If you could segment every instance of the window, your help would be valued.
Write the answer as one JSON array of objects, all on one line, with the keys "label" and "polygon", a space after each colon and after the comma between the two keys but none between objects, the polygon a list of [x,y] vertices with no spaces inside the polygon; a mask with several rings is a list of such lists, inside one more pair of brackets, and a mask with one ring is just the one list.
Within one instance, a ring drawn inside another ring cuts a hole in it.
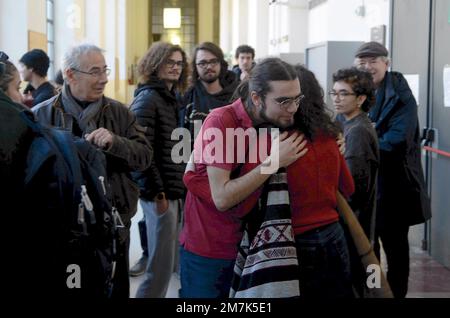
[{"label": "window", "polygon": [[46,0],[47,30],[47,53],[49,57],[50,61],[50,65],[48,73],[50,78],[54,78],[56,74],[55,73],[55,66],[54,62],[55,58],[55,34],[54,11],[55,13],[54,6],[54,0]]}]

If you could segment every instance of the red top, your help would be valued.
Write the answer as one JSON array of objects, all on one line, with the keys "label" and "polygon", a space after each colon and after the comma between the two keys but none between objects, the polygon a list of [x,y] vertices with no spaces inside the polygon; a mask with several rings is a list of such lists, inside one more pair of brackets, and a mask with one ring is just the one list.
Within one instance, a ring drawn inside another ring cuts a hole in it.
[{"label": "red top", "polygon": [[[212,162],[207,154],[216,139],[209,141],[202,140],[200,137],[207,133],[209,128],[220,130],[225,140],[212,153],[216,155],[216,159],[225,161],[227,153],[237,153],[238,143],[233,143],[227,137],[226,128],[240,128],[247,129],[252,128],[253,124],[241,101],[237,100],[233,104],[219,108],[213,110],[204,121],[202,128],[195,142],[194,149],[203,149],[200,163],[195,163],[195,173],[191,172],[184,175],[184,181],[188,190],[184,210],[184,225],[180,235],[180,242],[186,250],[201,256],[220,259],[235,259],[237,254],[237,247],[242,237],[241,223],[240,218],[250,211],[256,203],[262,190],[258,190],[240,204],[225,212],[219,212],[212,200],[207,174],[207,165],[217,167],[230,171],[240,168],[240,175],[246,174],[260,164],[259,162],[243,165],[234,160],[230,160],[235,163],[219,162]],[[218,148],[223,149],[220,155]],[[244,150],[248,145],[247,141]]]},{"label": "red top", "polygon": [[[347,197],[353,193],[354,189],[353,180],[342,155],[340,154],[335,139],[325,136],[317,136],[313,142],[308,142],[307,146],[308,150],[307,154],[289,166],[287,172],[294,231],[296,235],[337,221],[338,215],[336,208],[336,192],[338,188]],[[212,200],[205,164],[196,164],[196,172],[189,172],[183,177],[188,190],[185,207],[185,221],[180,240],[185,249],[201,256],[222,259],[235,259],[237,254],[237,247],[242,237],[241,224],[240,218],[251,210],[256,203],[261,193],[262,186],[239,205],[226,212],[221,212],[217,210]],[[212,126],[221,130],[225,127],[251,127],[251,121],[239,100],[232,105],[214,110],[205,121],[202,130]],[[239,174],[243,175],[255,168],[260,162],[251,164],[247,163],[242,165]],[[213,163],[208,164],[232,171],[240,164],[218,164]],[[203,149],[207,143],[203,142]]]},{"label": "red top", "polygon": [[338,188],[345,197],[349,197],[354,191],[354,186],[353,179],[344,159],[340,153],[337,145],[335,139],[325,136],[317,136],[314,141],[307,144],[308,152],[301,158],[289,166],[287,170],[288,183],[294,231],[296,235],[337,221],[338,217],[336,195]]}]

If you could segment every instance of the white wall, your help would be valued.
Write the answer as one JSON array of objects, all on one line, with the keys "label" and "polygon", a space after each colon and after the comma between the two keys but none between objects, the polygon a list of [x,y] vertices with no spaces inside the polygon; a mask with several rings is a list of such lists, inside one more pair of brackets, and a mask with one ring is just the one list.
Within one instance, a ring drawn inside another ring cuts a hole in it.
[{"label": "white wall", "polygon": [[316,7],[309,11],[308,30],[308,44],[312,44],[326,41],[328,37],[329,23],[329,18],[328,20],[329,12],[329,5],[326,3]]},{"label": "white wall", "polygon": [[[327,2],[314,8],[310,11],[308,27],[308,43],[311,44],[327,41],[370,41],[370,28],[383,24],[389,27],[389,0],[367,0],[363,1],[359,0],[328,0]],[[365,16],[357,16],[356,11],[363,3],[365,4]],[[385,32],[389,35],[389,29]],[[389,43],[388,37],[385,43]]]},{"label": "white wall", "polygon": [[[265,57],[269,55],[280,55],[294,53],[304,53],[305,48],[312,44],[327,41],[370,41],[370,29],[375,26],[386,25],[386,43],[389,44],[389,18],[390,0],[330,0],[310,10],[307,9],[308,0],[278,0],[269,6],[269,0],[221,0],[221,18],[220,31],[221,39],[220,44],[224,52],[231,53],[238,45],[246,43],[254,47],[258,58]],[[364,3],[365,7],[365,16],[358,16],[354,11]]]},{"label": "white wall", "polygon": [[269,27],[268,23],[269,17],[269,1],[252,0],[248,0],[248,39],[247,44],[255,48],[256,58],[260,58],[268,55],[269,31]]},{"label": "white wall", "polygon": [[308,43],[307,31],[308,27],[308,18],[309,12],[307,2],[306,0],[290,0],[288,9],[289,19],[289,26],[288,30],[289,38],[289,52],[304,52],[305,49]]},{"label": "white wall", "polygon": [[55,3],[55,51],[55,70],[58,70],[61,66],[61,60],[67,49],[75,44],[75,30],[81,28],[81,8],[75,4],[73,0],[57,0]]},{"label": "white wall", "polygon": [[232,21],[231,25],[232,31],[232,50],[233,50],[242,44],[247,44],[248,39],[247,34],[248,36],[248,21],[249,7],[248,0],[233,0],[232,5]]},{"label": "white wall", "polygon": [[225,53],[233,54],[238,45],[247,44],[255,48],[257,58],[262,58],[272,55],[279,55],[280,53],[303,52],[307,44],[308,11],[307,6],[307,0],[280,0],[275,4],[269,5],[269,1],[253,0],[221,0],[220,44]]},{"label": "white wall", "polygon": [[232,0],[221,0],[220,3],[220,46],[224,52],[231,52],[232,48],[232,34],[231,30],[232,18]]},{"label": "white wall", "polygon": [[269,55],[279,56],[289,62],[294,63],[303,62],[303,58],[300,56],[304,51],[308,43],[308,16],[309,12],[308,7],[308,2],[305,0],[286,0],[273,3],[269,6],[269,46],[268,51]]},{"label": "white wall", "polygon": [[0,49],[9,55],[11,61],[17,65],[17,62],[24,53],[28,51],[28,20],[27,16],[28,10],[28,0],[1,0],[0,3]]},{"label": "white wall", "polygon": [[86,7],[85,9],[86,13],[85,26],[86,38],[86,42],[92,43],[100,46],[102,45],[101,40],[101,34],[99,26],[99,20],[102,15],[101,11],[102,7],[99,0],[90,0],[85,2]]}]

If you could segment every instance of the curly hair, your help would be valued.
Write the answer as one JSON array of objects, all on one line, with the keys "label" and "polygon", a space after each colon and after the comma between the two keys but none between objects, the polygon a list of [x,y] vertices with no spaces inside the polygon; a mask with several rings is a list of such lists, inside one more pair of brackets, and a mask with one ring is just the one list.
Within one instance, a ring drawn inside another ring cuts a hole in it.
[{"label": "curly hair", "polygon": [[309,140],[313,140],[317,134],[325,133],[327,135],[336,138],[340,132],[339,128],[332,120],[332,113],[328,109],[324,101],[324,92],[318,81],[313,73],[302,65],[299,64],[294,66],[299,79],[302,92],[305,97],[302,101],[297,111],[294,116],[296,126]]},{"label": "curly hair", "polygon": [[352,87],[353,92],[358,96],[365,95],[366,99],[361,106],[361,110],[367,113],[375,102],[375,86],[373,82],[373,77],[369,72],[352,67],[352,68],[341,69],[333,74],[333,81],[335,82],[342,81],[348,84]]},{"label": "curly hair", "polygon": [[14,64],[12,63],[8,60],[5,61],[1,63],[5,64],[3,66],[4,69],[0,77],[0,89],[4,92],[6,92],[11,81],[13,81],[15,75],[18,71]]},{"label": "curly hair", "polygon": [[197,55],[198,51],[202,50],[207,51],[214,55],[220,62],[221,68],[219,76],[219,80],[222,81],[226,74],[228,69],[228,64],[225,60],[223,52],[221,48],[215,44],[211,42],[203,42],[196,47],[193,54],[192,63],[192,71],[191,86],[195,86],[199,79],[199,75],[197,69]]},{"label": "curly hair", "polygon": [[138,73],[140,78],[139,83],[144,84],[148,82],[152,76],[157,76],[159,70],[167,61],[174,52],[180,52],[182,56],[183,63],[183,67],[181,72],[180,77],[176,85],[177,89],[182,93],[185,91],[187,84],[187,80],[189,72],[186,54],[180,46],[171,44],[166,42],[155,42],[149,49],[141,59],[138,64]]}]

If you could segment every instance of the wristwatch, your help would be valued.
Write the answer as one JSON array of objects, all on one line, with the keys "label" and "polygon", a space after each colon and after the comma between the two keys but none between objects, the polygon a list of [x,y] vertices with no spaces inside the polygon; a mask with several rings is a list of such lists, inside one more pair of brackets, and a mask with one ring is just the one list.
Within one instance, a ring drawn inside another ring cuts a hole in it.
[{"label": "wristwatch", "polygon": [[165,200],[165,193],[163,192],[159,192],[156,196],[156,200],[161,201],[161,200]]}]

